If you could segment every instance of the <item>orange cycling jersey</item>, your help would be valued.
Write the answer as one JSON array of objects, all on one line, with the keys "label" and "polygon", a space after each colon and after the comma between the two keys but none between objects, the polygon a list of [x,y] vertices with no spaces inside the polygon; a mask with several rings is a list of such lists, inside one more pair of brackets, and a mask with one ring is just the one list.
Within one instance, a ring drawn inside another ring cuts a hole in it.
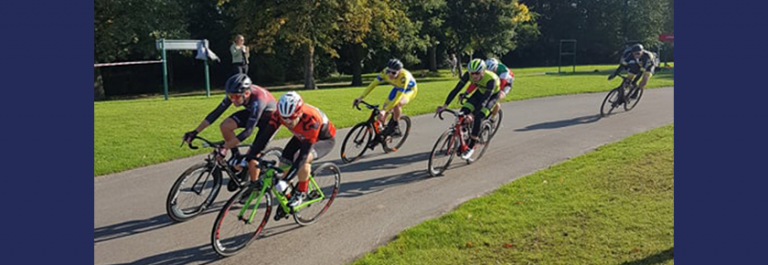
[{"label": "orange cycling jersey", "polygon": [[299,121],[295,127],[289,128],[283,120],[279,116],[277,112],[274,112],[270,121],[270,125],[276,130],[281,125],[286,126],[296,138],[302,141],[308,141],[313,144],[320,140],[329,139],[335,137],[336,130],[334,125],[330,122],[325,114],[317,108],[308,104],[304,104],[301,109],[302,113]]}]

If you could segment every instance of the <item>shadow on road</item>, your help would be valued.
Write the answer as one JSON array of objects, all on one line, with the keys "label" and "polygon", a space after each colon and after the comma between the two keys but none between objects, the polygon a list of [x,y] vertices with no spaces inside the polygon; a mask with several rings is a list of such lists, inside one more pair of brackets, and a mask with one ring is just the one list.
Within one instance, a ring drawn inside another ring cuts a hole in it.
[{"label": "shadow on road", "polygon": [[[167,215],[163,214],[148,219],[138,220],[132,220],[107,226],[96,228],[94,230],[94,243],[102,242],[124,237],[151,231],[169,226],[175,224]],[[217,202],[213,204],[201,213],[198,217],[213,212],[218,212],[225,202]]]},{"label": "shadow on road", "polygon": [[[357,172],[373,170],[388,169],[395,169],[407,165],[428,160],[430,153],[430,151],[402,156],[385,158],[374,160],[353,162],[349,164],[339,164],[342,174],[350,172]],[[332,161],[335,163],[341,163],[340,159],[339,161]],[[366,158],[370,158],[367,155]]]},{"label": "shadow on road", "polygon": [[666,250],[644,258],[639,260],[637,260],[630,262],[625,262],[620,265],[642,265],[655,264],[662,263],[668,260],[674,260],[674,247]]},{"label": "shadow on road", "polygon": [[382,177],[358,182],[344,182],[342,183],[338,197],[357,197],[381,191],[388,187],[410,183],[411,182],[423,180],[429,178],[429,175],[425,167],[425,169],[402,174],[396,174]]},{"label": "shadow on road", "polygon": [[601,119],[601,117],[599,114],[585,116],[564,120],[554,121],[541,123],[530,125],[524,128],[514,130],[516,131],[528,131],[546,129],[555,129],[570,126],[595,122]]},{"label": "shadow on road", "polygon": [[202,245],[190,248],[174,251],[164,253],[134,261],[126,264],[153,264],[176,265],[187,264],[195,262],[202,264],[208,264],[220,259],[209,243]]}]

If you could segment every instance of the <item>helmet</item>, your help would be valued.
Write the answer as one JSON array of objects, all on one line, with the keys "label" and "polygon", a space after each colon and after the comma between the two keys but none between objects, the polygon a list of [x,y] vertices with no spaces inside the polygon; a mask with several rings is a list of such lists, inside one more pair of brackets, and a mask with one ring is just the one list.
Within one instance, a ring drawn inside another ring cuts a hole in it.
[{"label": "helmet", "polygon": [[389,69],[399,71],[397,70],[401,70],[403,68],[403,64],[402,63],[399,59],[393,58],[388,61],[387,66]]},{"label": "helmet", "polygon": [[644,50],[644,48],[641,44],[637,43],[639,44],[634,44],[631,48],[631,52],[639,52]]},{"label": "helmet", "polygon": [[484,61],[482,59],[476,58],[469,62],[467,68],[470,73],[476,73],[484,71],[486,69],[486,65]]},{"label": "helmet", "polygon": [[496,71],[498,66],[498,60],[494,58],[490,58],[486,60],[486,66],[489,71],[497,72]]},{"label": "helmet", "polygon": [[251,87],[252,83],[250,78],[245,74],[240,73],[232,76],[226,81],[225,89],[227,94],[240,94]]},{"label": "helmet", "polygon": [[298,114],[303,105],[303,101],[301,97],[296,91],[291,91],[281,96],[278,102],[278,112],[281,117],[288,118],[295,118]]}]

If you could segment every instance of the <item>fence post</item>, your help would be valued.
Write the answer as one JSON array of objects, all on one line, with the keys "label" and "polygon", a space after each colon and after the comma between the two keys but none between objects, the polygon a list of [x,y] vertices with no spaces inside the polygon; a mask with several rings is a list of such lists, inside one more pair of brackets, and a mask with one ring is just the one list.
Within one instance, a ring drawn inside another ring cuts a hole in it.
[{"label": "fence post", "polygon": [[167,62],[165,44],[165,38],[161,39],[162,52],[163,70],[164,91],[164,97],[167,102],[168,99],[168,81]]}]

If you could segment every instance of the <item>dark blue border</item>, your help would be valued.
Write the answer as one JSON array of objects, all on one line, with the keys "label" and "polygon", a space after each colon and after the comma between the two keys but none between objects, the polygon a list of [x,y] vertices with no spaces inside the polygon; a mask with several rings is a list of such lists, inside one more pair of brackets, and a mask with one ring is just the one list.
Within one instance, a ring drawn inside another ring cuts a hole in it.
[{"label": "dark blue border", "polygon": [[[764,40],[766,20],[765,3],[756,1],[678,1],[675,6],[676,47],[675,154],[676,199],[675,216],[676,261],[682,264],[765,264],[764,248],[768,221],[765,217],[767,180],[766,143],[766,107],[768,100],[768,70],[765,66],[768,60],[764,54],[768,43]],[[715,18],[724,14],[728,19]]]},{"label": "dark blue border", "polygon": [[2,193],[4,205],[3,226],[5,239],[3,264],[89,264],[93,262],[91,243],[93,215],[93,110],[91,88],[93,53],[93,1],[11,1],[4,3],[0,17],[3,34],[2,49],[3,67],[3,138],[12,146],[4,148],[4,170],[5,182]]}]

